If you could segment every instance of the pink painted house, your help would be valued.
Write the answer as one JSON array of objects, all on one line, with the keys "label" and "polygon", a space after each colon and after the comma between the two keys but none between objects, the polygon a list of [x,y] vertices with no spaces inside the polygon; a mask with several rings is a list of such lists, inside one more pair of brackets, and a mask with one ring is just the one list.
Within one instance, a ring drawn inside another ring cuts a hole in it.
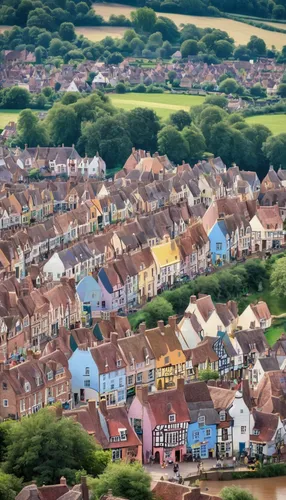
[{"label": "pink painted house", "polygon": [[164,391],[159,391],[152,394],[148,394],[148,386],[137,387],[136,395],[132,402],[128,413],[130,421],[138,435],[142,437],[143,447],[143,463],[149,463],[152,456],[158,464],[166,460],[170,459],[178,462],[182,461],[186,450],[188,424],[190,420],[188,408],[184,395],[184,379],[178,379],[177,385],[177,389]]}]

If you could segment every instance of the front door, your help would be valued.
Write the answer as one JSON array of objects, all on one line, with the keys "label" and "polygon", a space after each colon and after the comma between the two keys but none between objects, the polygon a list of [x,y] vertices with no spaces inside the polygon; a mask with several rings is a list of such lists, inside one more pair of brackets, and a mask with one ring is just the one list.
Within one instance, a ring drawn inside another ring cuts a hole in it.
[{"label": "front door", "polygon": [[202,444],[200,448],[200,458],[205,459],[203,458],[208,458],[208,452],[206,444]]},{"label": "front door", "polygon": [[155,463],[160,463],[160,455],[159,451],[156,451],[155,454]]},{"label": "front door", "polygon": [[180,450],[175,450],[175,460],[176,462],[180,462],[181,457],[181,453]]},{"label": "front door", "polygon": [[241,455],[244,451],[245,449],[245,444],[244,442],[240,442],[239,445],[239,452]]}]

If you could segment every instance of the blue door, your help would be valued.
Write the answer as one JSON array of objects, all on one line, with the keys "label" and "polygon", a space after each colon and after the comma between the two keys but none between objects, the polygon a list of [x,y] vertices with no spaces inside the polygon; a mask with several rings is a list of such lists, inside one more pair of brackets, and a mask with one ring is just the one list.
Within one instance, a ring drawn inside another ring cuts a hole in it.
[{"label": "blue door", "polygon": [[239,451],[241,455],[244,451],[245,449],[245,444],[244,442],[240,442],[239,445]]},{"label": "blue door", "polygon": [[201,444],[200,451],[200,458],[208,458],[208,452],[207,447],[204,443],[202,446]]}]

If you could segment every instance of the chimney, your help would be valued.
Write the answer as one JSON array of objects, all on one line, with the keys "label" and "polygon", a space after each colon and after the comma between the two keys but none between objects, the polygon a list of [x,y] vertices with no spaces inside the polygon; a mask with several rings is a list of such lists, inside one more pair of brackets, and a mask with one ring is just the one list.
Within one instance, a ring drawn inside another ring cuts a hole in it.
[{"label": "chimney", "polygon": [[184,378],[178,378],[177,381],[177,390],[181,392],[184,392],[184,386],[185,382]]},{"label": "chimney", "polygon": [[176,315],[172,315],[174,316],[169,316],[168,321],[168,323],[173,331],[177,330],[176,329],[176,317],[177,319]]},{"label": "chimney", "polygon": [[110,342],[116,346],[117,346],[118,336],[119,335],[115,332],[111,332],[110,337]]},{"label": "chimney", "polygon": [[160,329],[161,333],[164,333],[164,322],[163,320],[159,320],[158,322],[157,320],[157,327]]},{"label": "chimney", "polygon": [[81,486],[82,500],[89,500],[89,493],[86,478],[86,476],[82,476],[81,479]]},{"label": "chimney", "polygon": [[63,410],[62,406],[55,406],[56,410],[56,417],[60,419],[60,417],[61,419],[63,414]]},{"label": "chimney", "polygon": [[193,304],[197,303],[196,302],[196,296],[195,295],[191,295],[190,299],[190,303]]},{"label": "chimney", "polygon": [[135,147],[132,147],[132,153],[135,153],[136,149]]},{"label": "chimney", "polygon": [[95,413],[96,407],[96,401],[92,399],[88,400],[88,409],[91,413]]},{"label": "chimney", "polygon": [[63,485],[67,485],[66,479],[63,475],[60,479],[60,484]]},{"label": "chimney", "polygon": [[145,333],[146,329],[146,324],[147,323],[143,322],[139,324],[139,333]]},{"label": "chimney", "polygon": [[108,415],[106,403],[106,399],[104,398],[99,401],[99,406],[100,410],[103,415],[103,416],[107,417]]},{"label": "chimney", "polygon": [[64,143],[62,143],[62,147],[64,147]]},{"label": "chimney", "polygon": [[36,485],[32,485],[32,486],[29,490],[29,495],[30,493],[29,499],[32,500],[38,500],[39,498],[39,493],[38,489]]},{"label": "chimney", "polygon": [[[202,497],[200,489],[200,487],[195,487],[191,489],[191,494],[189,498],[191,499],[189,500],[200,500]],[[205,496],[204,494],[203,496]]]},{"label": "chimney", "polygon": [[26,142],[25,146],[25,150],[27,150],[28,144]]},{"label": "chimney", "polygon": [[143,385],[141,386],[137,386],[136,389],[136,394],[138,398],[142,405],[146,405],[148,402],[148,387],[147,385]]}]

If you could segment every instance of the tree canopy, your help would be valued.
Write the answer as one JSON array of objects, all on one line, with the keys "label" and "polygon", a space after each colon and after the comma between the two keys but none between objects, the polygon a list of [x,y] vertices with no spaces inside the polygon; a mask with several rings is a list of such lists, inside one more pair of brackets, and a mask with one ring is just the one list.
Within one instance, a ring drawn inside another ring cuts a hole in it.
[{"label": "tree canopy", "polygon": [[[83,429],[79,424],[68,418],[58,418],[55,407],[48,407],[29,417],[13,423],[9,426],[6,436],[6,449],[4,455],[4,468],[5,472],[14,474],[18,477],[22,477],[25,482],[36,479],[39,484],[57,484],[60,478],[63,474],[71,485],[75,480],[75,472],[83,467],[88,473],[92,473],[93,460],[89,460],[96,451],[95,441]],[[5,421],[0,427],[5,426]]]}]

